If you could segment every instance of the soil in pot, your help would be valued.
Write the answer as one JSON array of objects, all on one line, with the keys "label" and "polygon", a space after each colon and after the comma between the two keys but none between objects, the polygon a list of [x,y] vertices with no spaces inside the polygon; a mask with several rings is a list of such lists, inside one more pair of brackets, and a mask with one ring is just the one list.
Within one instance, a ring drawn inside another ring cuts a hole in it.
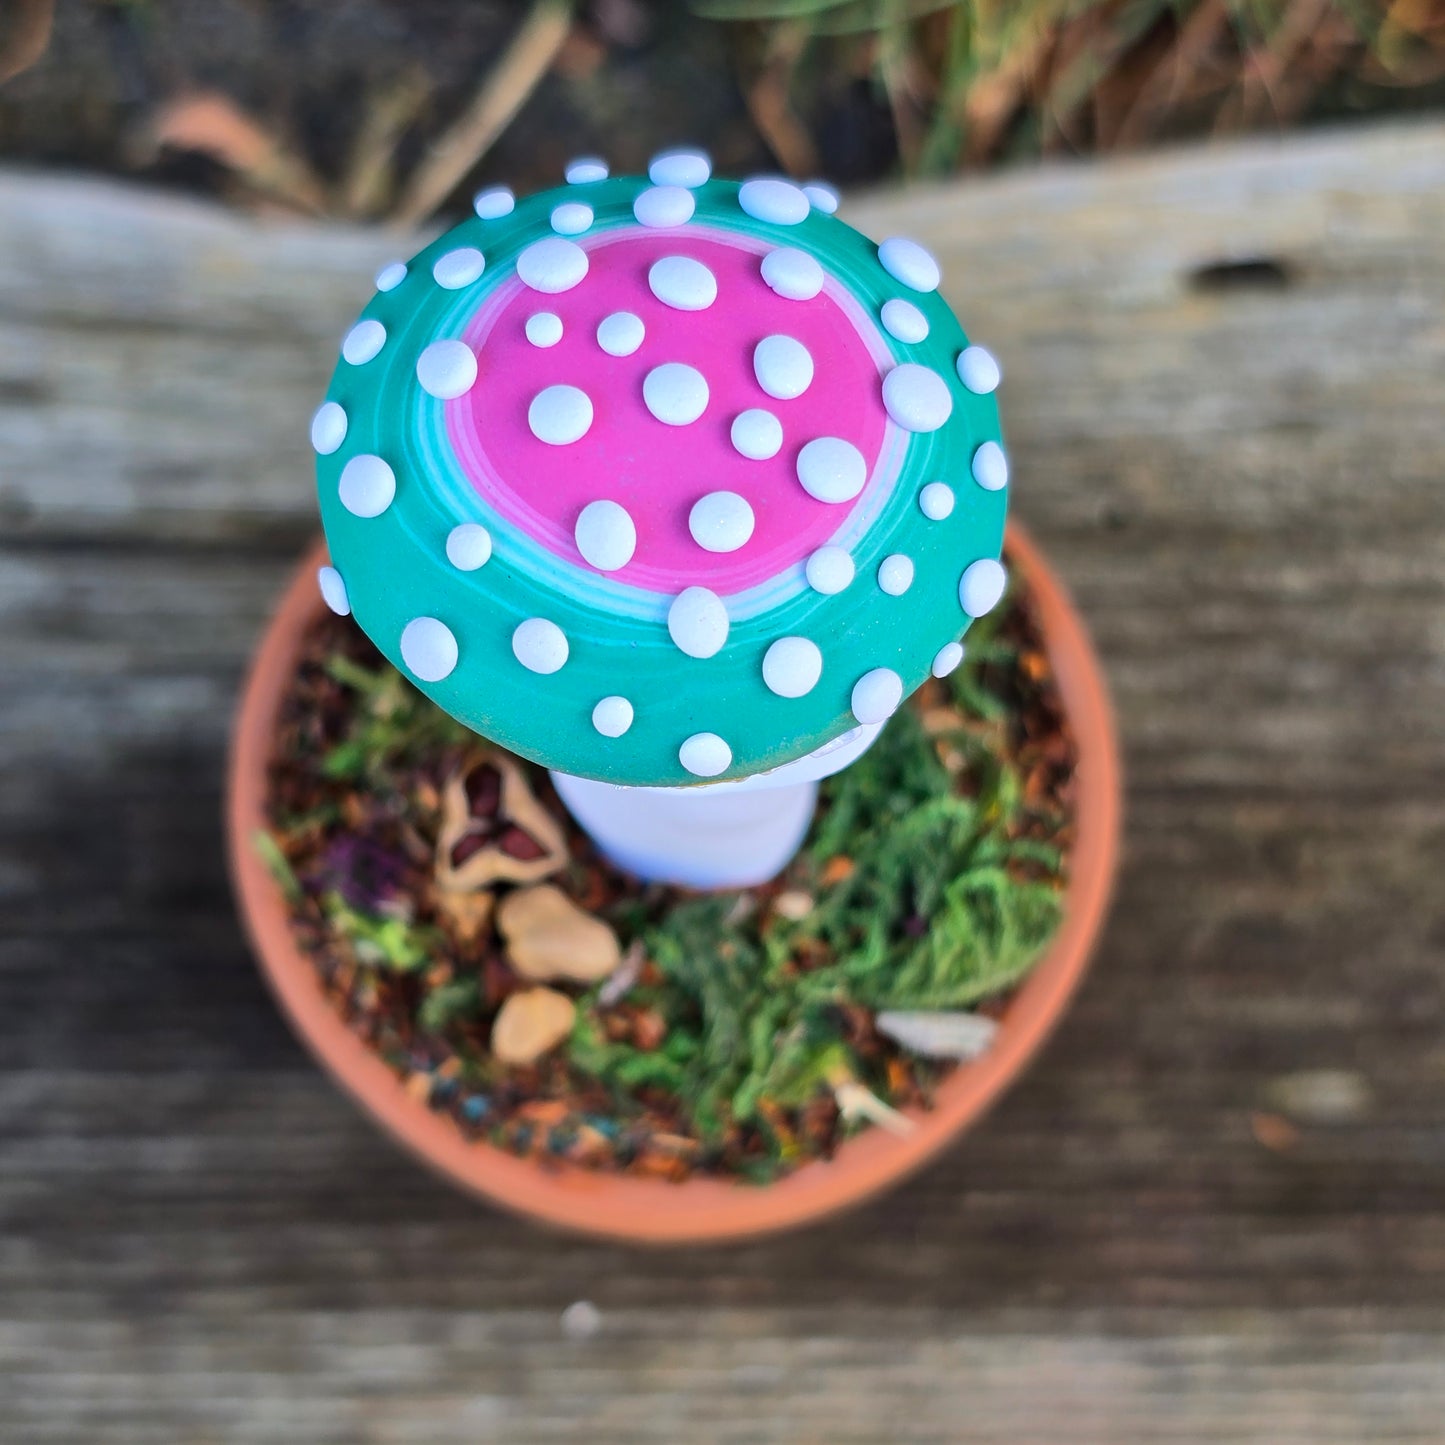
[{"label": "soil in pot", "polygon": [[483,743],[428,702],[379,656],[352,621],[327,615],[309,631],[275,738],[265,832],[254,841],[285,890],[296,936],[339,1014],[404,1080],[414,1096],[453,1117],[464,1133],[528,1157],[680,1180],[697,1173],[767,1183],[810,1159],[829,1157],[852,1131],[911,1126],[899,1109],[927,1106],[942,1077],[984,1050],[1014,988],[1044,952],[1060,920],[1074,820],[1075,751],[1027,591],[1021,584],[969,632],[966,659],[948,679],[929,681],[858,763],[824,783],[814,827],[800,857],[769,887],[712,896],[639,883],[604,862],[555,798],[543,770]]}]

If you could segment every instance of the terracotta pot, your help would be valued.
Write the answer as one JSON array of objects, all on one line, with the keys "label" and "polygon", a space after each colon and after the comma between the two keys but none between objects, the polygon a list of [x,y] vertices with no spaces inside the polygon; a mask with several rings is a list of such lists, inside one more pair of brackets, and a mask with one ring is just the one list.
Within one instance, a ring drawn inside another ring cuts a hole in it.
[{"label": "terracotta pot", "polygon": [[1048,952],[1019,989],[988,1052],[956,1070],[939,1089],[933,1110],[915,1114],[917,1129],[905,1138],[874,1128],[847,1142],[832,1161],[809,1163],[779,1182],[764,1186],[695,1178],[679,1184],[592,1171],[567,1164],[538,1165],[462,1135],[453,1120],[411,1097],[385,1063],[352,1033],[323,994],[314,967],[294,941],[283,896],[251,843],[263,823],[266,770],[282,696],[292,678],[304,631],[322,609],[313,574],[325,555],[321,544],[307,557],[283,596],[256,657],[240,704],[229,765],[227,832],[231,871],[243,919],[266,976],[298,1034],[330,1072],[388,1131],[434,1169],[469,1192],[546,1223],[596,1235],[650,1244],[732,1240],[797,1226],[854,1205],[903,1179],[979,1118],[1028,1062],[1063,1012],[1084,971],[1106,914],[1121,833],[1120,767],[1114,725],[1101,671],[1083,626],[1060,583],[1024,531],[1011,523],[1007,543],[1012,562],[1029,579],[1050,656],[1079,750],[1077,836],[1062,925]]}]

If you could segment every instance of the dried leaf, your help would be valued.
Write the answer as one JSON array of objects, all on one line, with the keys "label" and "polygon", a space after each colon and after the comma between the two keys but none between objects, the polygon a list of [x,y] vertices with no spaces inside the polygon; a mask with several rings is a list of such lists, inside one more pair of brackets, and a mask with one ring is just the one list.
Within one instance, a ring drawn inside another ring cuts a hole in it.
[{"label": "dried leaf", "polygon": [[615,970],[623,957],[616,934],[606,923],[581,909],[556,887],[544,884],[514,891],[504,898],[498,911],[498,928],[507,942],[507,957],[520,976],[535,981],[563,979],[586,983],[605,978]]},{"label": "dried leaf", "polygon": [[574,1002],[567,996],[551,989],[539,987],[510,995],[504,1002],[494,1022],[491,1039],[492,1054],[501,1062],[510,1065],[525,1065],[536,1061],[564,1040],[571,1031],[576,1011]]}]

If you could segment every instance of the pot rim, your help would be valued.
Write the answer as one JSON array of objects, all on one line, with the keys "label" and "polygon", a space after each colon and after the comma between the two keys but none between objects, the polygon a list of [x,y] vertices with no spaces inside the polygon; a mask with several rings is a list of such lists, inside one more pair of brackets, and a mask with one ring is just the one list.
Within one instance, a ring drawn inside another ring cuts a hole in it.
[{"label": "pot rim", "polygon": [[1024,528],[1010,520],[1005,541],[1010,562],[1026,576],[1078,751],[1077,829],[1061,924],[1045,955],[1022,982],[987,1052],[957,1068],[939,1085],[931,1111],[905,1110],[917,1127],[905,1137],[874,1127],[844,1142],[830,1161],[812,1161],[768,1186],[696,1177],[678,1183],[594,1170],[559,1161],[542,1164],[464,1135],[453,1119],[410,1095],[388,1065],[349,1028],[324,993],[314,966],[296,943],[283,894],[251,841],[265,825],[266,774],[277,717],[307,626],[323,608],[314,573],[327,557],[323,539],[310,548],[282,595],[254,657],[236,715],[228,764],[225,822],[230,873],[242,920],[264,976],[298,1036],[330,1074],[389,1134],[435,1171],[470,1193],[551,1226],[640,1245],[735,1241],[793,1228],[862,1203],[913,1173],[985,1113],[1043,1044],[1079,984],[1109,908],[1121,831],[1121,767],[1114,720],[1101,668],[1083,623],[1062,584]]}]

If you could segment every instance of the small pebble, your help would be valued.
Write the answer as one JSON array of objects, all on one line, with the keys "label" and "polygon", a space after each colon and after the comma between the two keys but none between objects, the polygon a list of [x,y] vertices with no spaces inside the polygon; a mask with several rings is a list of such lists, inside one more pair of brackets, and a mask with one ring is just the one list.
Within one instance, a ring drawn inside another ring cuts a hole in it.
[{"label": "small pebble", "polygon": [[812,895],[800,890],[789,890],[780,893],[774,898],[772,906],[773,912],[782,918],[792,921],[799,921],[813,912],[815,905],[815,901]]},{"label": "small pebble", "polygon": [[595,1305],[586,1300],[579,1300],[570,1305],[562,1312],[561,1321],[563,1333],[569,1340],[580,1341],[590,1338],[596,1334],[601,1326],[601,1314]]}]

